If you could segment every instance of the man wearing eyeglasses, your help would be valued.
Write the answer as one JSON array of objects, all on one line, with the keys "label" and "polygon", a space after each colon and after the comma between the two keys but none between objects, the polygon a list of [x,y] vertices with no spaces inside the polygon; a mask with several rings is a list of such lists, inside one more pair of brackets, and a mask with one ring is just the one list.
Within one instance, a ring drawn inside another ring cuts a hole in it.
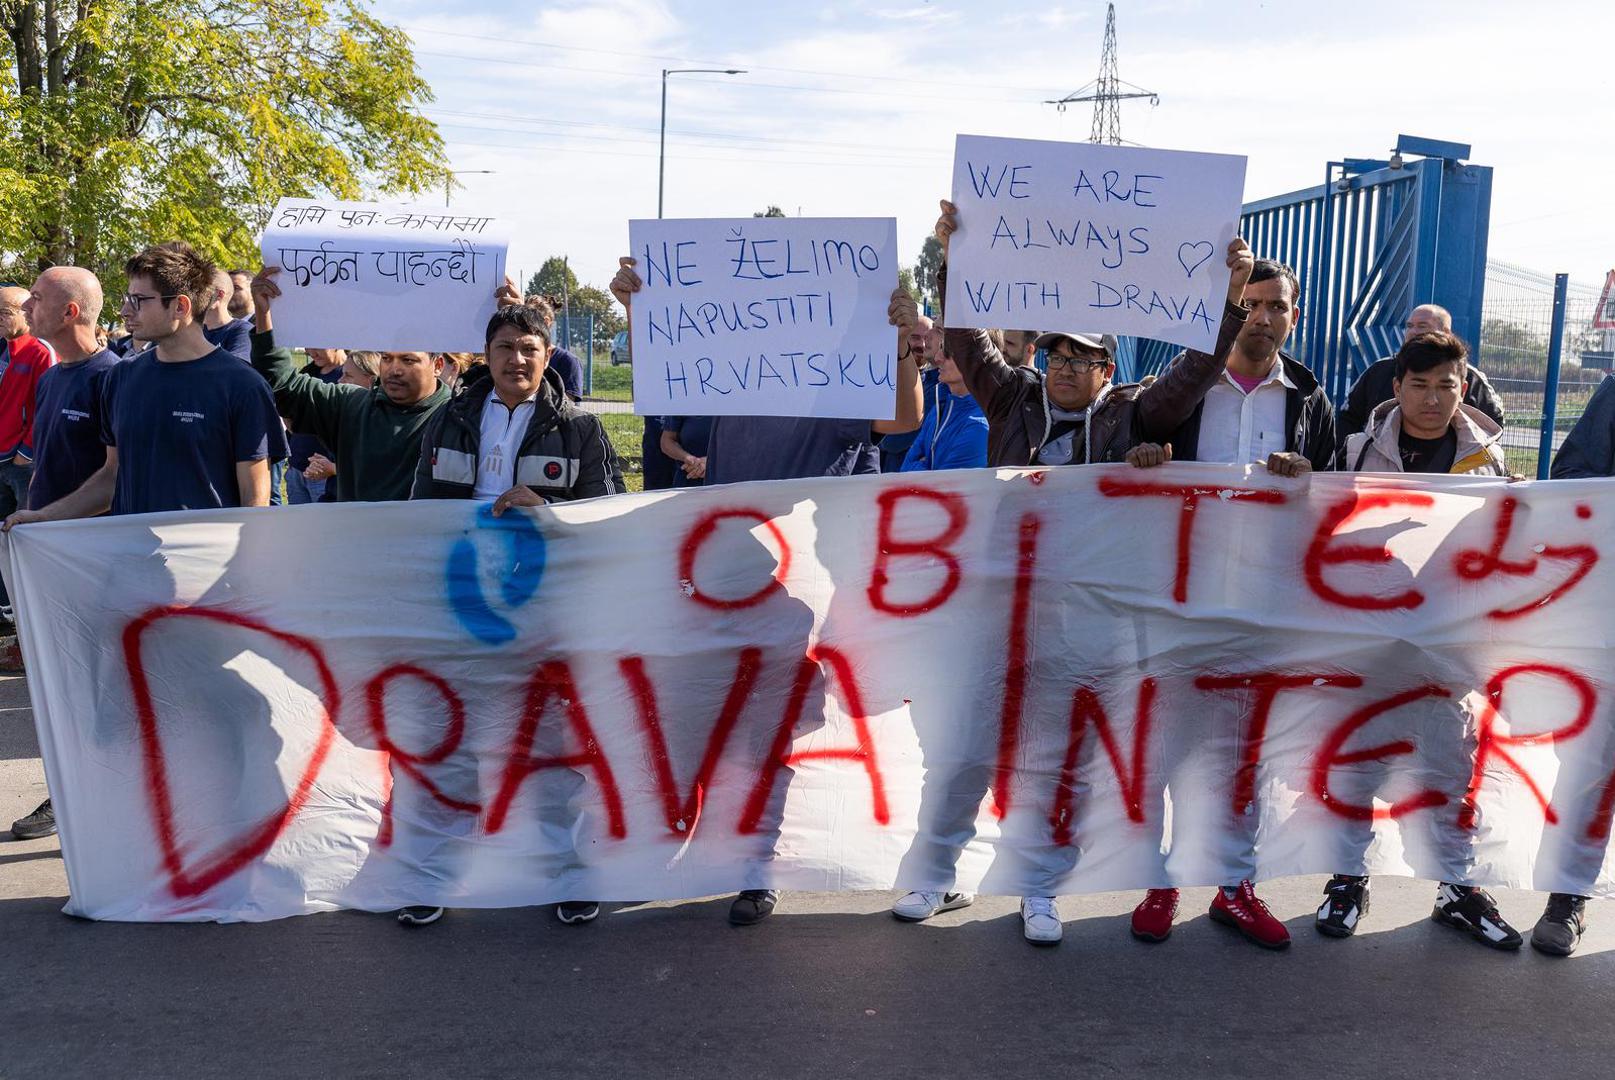
[{"label": "man wearing eyeglasses", "polygon": [[[1193,352],[1148,387],[1114,384],[1116,337],[1108,334],[1083,332],[1047,332],[1033,339],[1030,348],[1047,350],[1048,374],[1008,361],[988,330],[947,328],[942,351],[956,364],[965,386],[985,414],[988,426],[987,464],[991,467],[1061,466],[1123,461],[1136,442],[1168,438],[1188,417],[1223,371],[1247,312],[1239,301],[1252,268],[1251,251],[1243,239],[1235,238],[1225,253],[1231,277],[1216,345],[1210,354]],[[1055,945],[1063,937],[1063,925],[1053,895],[1031,895],[1021,898],[1023,937],[1034,945]],[[968,892],[916,891],[903,896],[892,909],[898,919],[916,922],[974,901]],[[946,254],[949,239],[958,227],[958,208],[944,199],[935,232]],[[913,299],[895,294],[888,313],[895,324],[912,325],[916,313]],[[936,830],[953,835],[972,824],[965,820]],[[939,271],[939,292],[945,295],[946,262]],[[981,800],[964,798],[957,805],[971,807]]]},{"label": "man wearing eyeglasses", "polygon": [[156,347],[110,369],[104,380],[101,439],[106,448],[104,464],[77,489],[41,509],[18,511],[6,525],[93,516],[108,511],[119,514],[269,505],[271,462],[287,457],[285,434],[266,383],[250,366],[206,340],[201,315],[214,298],[214,268],[185,243],[175,242],[148,248],[127,262],[128,292],[123,298],[122,316],[133,337],[154,343]]},{"label": "man wearing eyeglasses", "polygon": [[[1396,359],[1394,355],[1376,361],[1366,369],[1350,389],[1345,405],[1338,414],[1337,437],[1342,449],[1350,436],[1366,430],[1371,415],[1377,406],[1395,397]],[[1504,404],[1482,372],[1472,365],[1467,365],[1463,404],[1474,407],[1502,426],[1506,420]],[[1404,324],[1404,345],[1423,333],[1452,333],[1452,318],[1447,309],[1435,304],[1421,304],[1410,312]]]}]

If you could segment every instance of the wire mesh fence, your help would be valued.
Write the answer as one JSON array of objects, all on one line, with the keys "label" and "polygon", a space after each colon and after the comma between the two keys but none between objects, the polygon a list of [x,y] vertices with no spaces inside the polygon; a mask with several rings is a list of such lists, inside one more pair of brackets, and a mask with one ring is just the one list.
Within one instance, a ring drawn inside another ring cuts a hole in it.
[{"label": "wire mesh fence", "polygon": [[[1545,391],[1553,318],[1554,276],[1506,263],[1490,262],[1487,269],[1481,336],[1474,362],[1489,378],[1505,403],[1507,418],[1503,441],[1512,470],[1528,477],[1537,476],[1542,429],[1546,410]],[[1583,411],[1594,390],[1607,371],[1583,364],[1584,359],[1597,362],[1596,353],[1608,351],[1612,333],[1591,329],[1602,286],[1572,280],[1567,294],[1564,341],[1553,429],[1553,446],[1556,450]]]}]

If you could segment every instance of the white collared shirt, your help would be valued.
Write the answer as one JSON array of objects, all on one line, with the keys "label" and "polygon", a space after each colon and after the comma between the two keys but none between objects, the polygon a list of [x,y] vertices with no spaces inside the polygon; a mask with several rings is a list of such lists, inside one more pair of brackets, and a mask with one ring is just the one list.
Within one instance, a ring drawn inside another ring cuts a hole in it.
[{"label": "white collared shirt", "polygon": [[480,418],[479,460],[473,492],[473,499],[491,502],[515,485],[516,464],[522,440],[536,407],[537,390],[513,409],[504,404],[494,392],[489,393]]},{"label": "white collared shirt", "polygon": [[1287,391],[1296,388],[1285,373],[1282,360],[1276,358],[1270,374],[1247,394],[1226,370],[1204,399],[1196,456],[1199,461],[1244,464],[1263,464],[1271,453],[1287,451]]}]

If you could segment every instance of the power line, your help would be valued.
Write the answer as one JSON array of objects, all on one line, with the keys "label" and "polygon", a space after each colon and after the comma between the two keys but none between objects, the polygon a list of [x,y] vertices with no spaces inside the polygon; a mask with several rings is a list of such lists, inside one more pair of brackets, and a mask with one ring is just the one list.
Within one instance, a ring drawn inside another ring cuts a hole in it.
[{"label": "power line", "polygon": [[[841,151],[869,151],[885,156],[918,155],[941,158],[950,156],[947,151],[926,147],[781,138],[774,136],[669,129],[668,134],[695,138],[764,143]],[[657,134],[659,129],[612,123],[563,120],[520,113],[489,113],[428,107],[421,112],[433,115],[507,121],[552,126],[594,128],[609,130]],[[489,128],[484,130],[506,130],[527,134],[519,129]],[[472,127],[445,122],[442,126]],[[530,132],[530,134],[565,134],[559,133]]]},{"label": "power line", "polygon": [[[927,93],[907,94],[895,91],[854,90],[845,88],[769,83],[747,79],[724,83],[739,88],[785,90],[887,100],[898,98],[932,102],[1029,104],[1027,98],[983,97],[979,95],[950,97]],[[415,55],[455,60],[478,64],[502,64],[533,70],[532,61],[483,56],[472,56],[428,50],[416,50]],[[544,65],[543,71],[562,71],[609,75],[627,79],[659,79],[659,72],[606,69],[566,65]],[[686,83],[714,84],[720,81],[715,79],[689,78]]]},{"label": "power line", "polygon": [[[954,88],[959,85],[957,81],[930,80],[901,76],[888,76],[761,65],[748,61],[714,60],[664,54],[637,53],[628,51],[566,45],[538,40],[489,36],[404,25],[403,29],[412,34],[418,31],[426,34],[492,42],[504,45],[518,45],[629,58],[700,65],[742,65],[753,71],[767,71],[853,80],[893,82],[909,85],[925,85]],[[1038,95],[1047,91],[1037,87],[1005,84],[988,84],[972,80],[970,86]]]}]

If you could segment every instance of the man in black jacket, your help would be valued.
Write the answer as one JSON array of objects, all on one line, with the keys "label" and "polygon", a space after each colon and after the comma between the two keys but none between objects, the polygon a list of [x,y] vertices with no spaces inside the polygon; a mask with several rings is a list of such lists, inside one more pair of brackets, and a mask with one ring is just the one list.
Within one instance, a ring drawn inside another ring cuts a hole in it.
[{"label": "man in black jacket", "polygon": [[1236,338],[1223,375],[1171,439],[1171,457],[1189,460],[1265,465],[1280,476],[1332,468],[1336,452],[1334,411],[1321,385],[1306,367],[1283,352],[1283,346],[1299,319],[1299,283],[1292,269],[1270,259],[1257,259],[1242,298],[1250,313]]},{"label": "man in black jacket", "polygon": [[[1395,396],[1393,384],[1396,377],[1395,360],[1393,355],[1370,364],[1349,391],[1345,405],[1338,414],[1337,437],[1342,449],[1350,435],[1366,430],[1369,418],[1377,406]],[[1481,371],[1469,364],[1463,403],[1478,409],[1502,426],[1505,421],[1504,405]],[[1444,308],[1434,304],[1415,306],[1404,324],[1404,344],[1423,333],[1435,332],[1452,333],[1451,314]]]},{"label": "man in black jacket", "polygon": [[485,341],[489,377],[466,386],[432,418],[424,435],[411,498],[468,498],[491,502],[496,516],[513,506],[535,506],[625,491],[618,461],[599,420],[569,401],[560,374],[547,366],[552,347],[548,329],[537,311],[516,302],[499,308],[488,323]]}]

